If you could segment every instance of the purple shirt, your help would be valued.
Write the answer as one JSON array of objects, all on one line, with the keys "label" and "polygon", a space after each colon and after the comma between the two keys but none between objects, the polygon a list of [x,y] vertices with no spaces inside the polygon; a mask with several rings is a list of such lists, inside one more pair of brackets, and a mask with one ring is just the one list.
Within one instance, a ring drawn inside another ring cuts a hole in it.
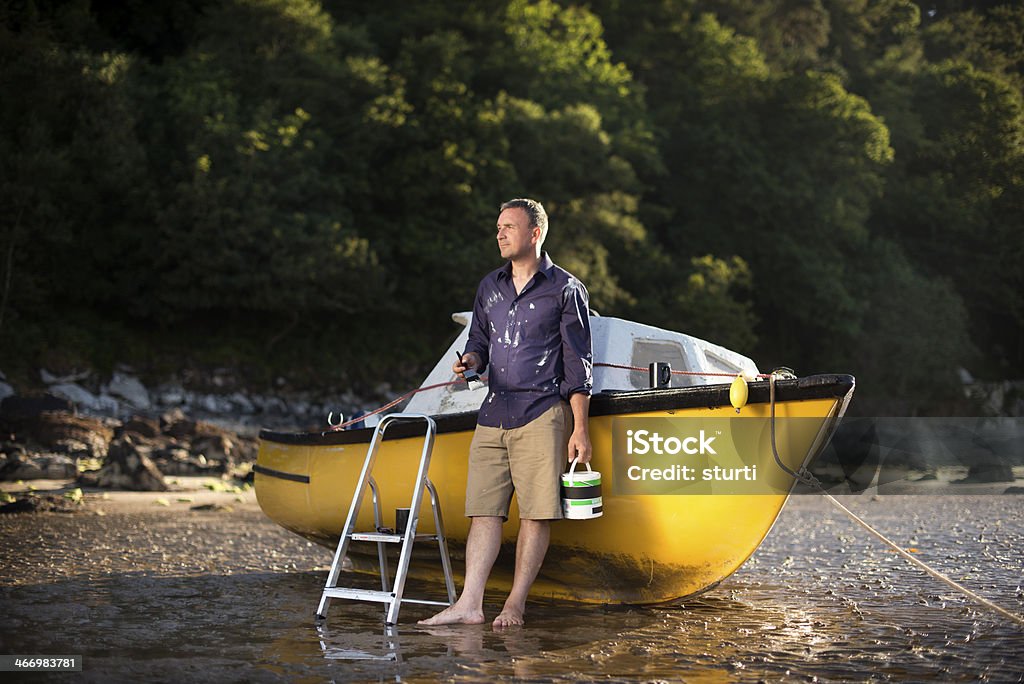
[{"label": "purple shirt", "polygon": [[576,277],[553,263],[546,252],[542,252],[539,270],[517,296],[511,274],[511,262],[485,276],[478,288],[466,352],[478,353],[484,368],[489,367],[489,392],[479,409],[478,424],[489,427],[514,428],[525,425],[559,402],[575,393],[590,394],[592,387],[592,348],[587,289]]}]

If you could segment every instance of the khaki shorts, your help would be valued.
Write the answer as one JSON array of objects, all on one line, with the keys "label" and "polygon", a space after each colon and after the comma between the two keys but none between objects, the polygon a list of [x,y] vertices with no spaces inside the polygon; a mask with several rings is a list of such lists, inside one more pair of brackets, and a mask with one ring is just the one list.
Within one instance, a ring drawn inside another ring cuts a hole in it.
[{"label": "khaki shorts", "polygon": [[549,520],[562,518],[560,496],[560,476],[566,470],[568,441],[573,428],[572,414],[567,402],[561,401],[529,423],[519,428],[505,429],[477,425],[470,449],[466,501],[466,517],[491,516],[507,519],[513,491],[518,499],[520,519]]}]

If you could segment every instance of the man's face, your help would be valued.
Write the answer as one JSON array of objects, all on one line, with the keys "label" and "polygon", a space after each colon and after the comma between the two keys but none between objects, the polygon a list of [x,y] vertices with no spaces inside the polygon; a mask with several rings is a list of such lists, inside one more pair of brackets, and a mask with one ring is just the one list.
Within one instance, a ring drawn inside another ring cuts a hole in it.
[{"label": "man's face", "polygon": [[526,257],[534,254],[536,239],[539,239],[540,229],[535,227],[530,229],[528,215],[524,209],[516,207],[503,210],[497,219],[497,240],[501,256],[506,259],[516,259]]}]

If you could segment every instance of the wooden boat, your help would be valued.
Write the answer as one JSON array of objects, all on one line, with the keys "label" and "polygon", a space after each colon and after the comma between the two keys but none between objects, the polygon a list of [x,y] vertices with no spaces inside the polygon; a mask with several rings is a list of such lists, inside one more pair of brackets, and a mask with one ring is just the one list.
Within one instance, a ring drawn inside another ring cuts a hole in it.
[{"label": "wooden boat", "polygon": [[[688,418],[725,421],[725,426],[749,419],[767,421],[770,413],[768,380],[751,382],[748,402],[739,416],[730,404],[730,383],[705,383],[700,373],[757,372],[752,360],[690,336],[616,319],[593,317],[595,359],[595,392],[591,403],[590,430],[594,450],[593,467],[603,475],[603,516],[592,520],[564,520],[553,523],[549,551],[530,597],[604,603],[664,603],[692,596],[714,587],[750,557],[769,532],[796,482],[776,464],[769,439],[755,439],[745,456],[773,485],[756,493],[680,493],[664,495],[621,493],[625,488],[612,454],[617,419]],[[257,498],[265,513],[284,528],[332,549],[336,546],[373,430],[365,429],[303,433],[261,432],[255,479]],[[407,410],[435,415],[437,433],[429,475],[438,490],[457,578],[462,570],[469,519],[463,517],[468,450],[476,420],[476,410],[487,389],[475,392],[455,385],[427,396],[419,395]],[[824,447],[853,394],[854,378],[848,375],[818,375],[775,381],[775,408],[779,458],[793,471],[805,466]],[[397,424],[388,430],[378,456],[376,476],[385,513],[408,505],[422,446],[423,424]],[[507,592],[510,588],[519,515],[513,502],[499,558],[487,588]],[[647,388],[646,373],[631,372],[620,366],[640,367],[653,360],[667,360],[695,375],[677,375],[670,387]],[[443,584],[436,546],[417,545],[409,575]],[[376,545],[352,544],[348,555],[356,569],[376,570]],[[453,379],[448,358],[465,344],[464,329],[423,384]],[[371,505],[364,504],[356,529],[373,529]],[[419,532],[433,532],[429,504],[423,504]]]}]

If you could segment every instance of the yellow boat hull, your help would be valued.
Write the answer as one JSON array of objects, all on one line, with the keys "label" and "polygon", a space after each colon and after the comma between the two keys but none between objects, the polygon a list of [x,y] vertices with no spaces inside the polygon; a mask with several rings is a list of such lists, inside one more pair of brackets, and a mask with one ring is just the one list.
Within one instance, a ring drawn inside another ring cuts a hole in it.
[{"label": "yellow boat hull", "polygon": [[[650,409],[641,400],[634,411],[590,415],[590,432],[594,450],[593,469],[604,473],[602,517],[589,520],[563,520],[552,523],[550,548],[530,597],[590,602],[651,604],[672,601],[709,590],[741,566],[765,538],[788,499],[789,486],[782,493],[683,495],[616,495],[608,474],[612,473],[612,420],[618,418],[699,417],[725,418],[735,414],[727,405]],[[370,430],[365,430],[365,441],[336,444],[318,443],[317,435],[262,434],[255,476],[256,495],[264,512],[278,524],[306,538],[333,549],[337,544],[368,446]],[[825,444],[854,389],[851,376],[818,376],[843,380],[826,391],[782,393],[775,406],[777,417],[815,420],[777,421],[780,458],[794,471],[807,463]],[[457,577],[461,573],[470,520],[464,516],[468,453],[473,427],[462,420],[464,429],[438,432],[428,475],[437,488]],[[394,509],[408,506],[422,447],[422,437],[408,436],[382,441],[375,473],[381,492],[381,506],[389,526]],[[510,588],[519,515],[514,502],[503,536],[503,548],[487,588],[507,592]],[[436,545],[418,544],[409,575],[440,582],[441,572]],[[376,546],[353,543],[348,554],[357,569],[376,570]],[[780,471],[769,447],[755,456],[759,471]],[[374,529],[372,506],[367,495],[355,529]],[[418,532],[434,531],[428,497],[424,497]],[[754,402],[743,409],[744,418],[769,416],[769,404]],[[702,392],[687,392],[687,403]]]}]

